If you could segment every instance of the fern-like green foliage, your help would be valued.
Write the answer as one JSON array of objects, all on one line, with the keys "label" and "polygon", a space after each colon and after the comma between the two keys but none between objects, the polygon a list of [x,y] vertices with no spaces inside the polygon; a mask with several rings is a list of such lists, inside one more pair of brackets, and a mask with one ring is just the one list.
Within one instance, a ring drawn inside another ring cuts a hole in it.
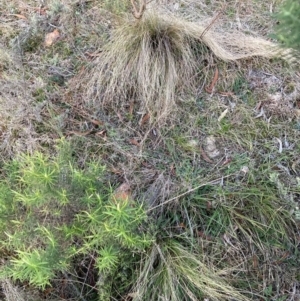
[{"label": "fern-like green foliage", "polygon": [[105,180],[105,168],[98,162],[93,161],[86,164],[85,168],[80,168],[71,156],[72,152],[69,144],[63,141],[59,144],[56,156],[52,157],[39,153],[32,155],[24,155],[6,165],[4,169],[5,174],[0,182],[0,248],[6,249],[11,256],[0,270],[0,276],[10,277],[16,280],[27,281],[36,287],[45,288],[56,275],[58,271],[67,271],[69,267],[76,270],[76,259],[81,255],[96,254],[95,265],[101,279],[108,279],[120,268],[129,254],[139,254],[152,242],[151,237],[145,232],[146,215],[143,206],[131,200],[124,199],[120,200],[113,196],[111,187]]},{"label": "fern-like green foliage", "polygon": [[279,41],[286,47],[291,48],[299,52],[300,50],[300,0],[286,0],[280,10],[275,17],[278,21],[278,24],[276,28],[276,36]]}]

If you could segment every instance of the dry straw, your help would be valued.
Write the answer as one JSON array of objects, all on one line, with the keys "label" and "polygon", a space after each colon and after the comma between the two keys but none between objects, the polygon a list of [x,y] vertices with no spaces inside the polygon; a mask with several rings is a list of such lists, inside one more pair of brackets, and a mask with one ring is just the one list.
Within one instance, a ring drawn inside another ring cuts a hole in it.
[{"label": "dry straw", "polygon": [[216,57],[224,61],[232,61],[257,56],[269,58],[278,55],[277,47],[272,43],[263,39],[246,35],[239,32],[219,32],[195,22],[190,22],[165,12],[156,11],[152,9],[145,12],[141,19],[128,20],[113,32],[110,42],[105,46],[101,55],[96,61],[92,77],[89,81],[88,90],[88,99],[93,99],[96,105],[100,104],[109,108],[115,108],[119,110],[130,102],[137,102],[139,106],[139,111],[143,113],[150,113],[152,121],[163,122],[176,107],[177,96],[193,92],[203,75],[204,62],[210,52]]},{"label": "dry straw", "polygon": [[132,294],[130,294],[133,301],[150,301],[163,300],[178,301],[187,300],[196,301],[200,300],[223,301],[233,300],[250,301],[249,298],[233,287],[226,281],[226,275],[229,279],[231,270],[217,270],[213,265],[208,263],[209,259],[203,257],[201,254],[191,251],[192,247],[186,248],[174,240],[159,245],[155,244],[143,261],[141,270]]}]

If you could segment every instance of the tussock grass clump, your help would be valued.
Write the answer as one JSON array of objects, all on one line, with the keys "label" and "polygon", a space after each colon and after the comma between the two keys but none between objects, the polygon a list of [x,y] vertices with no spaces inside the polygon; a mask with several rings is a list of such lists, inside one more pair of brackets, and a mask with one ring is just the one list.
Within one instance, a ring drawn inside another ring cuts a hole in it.
[{"label": "tussock grass clump", "polygon": [[96,98],[100,100],[105,104],[112,103],[118,105],[123,105],[131,100],[139,102],[141,112],[147,111],[151,112],[153,116],[157,115],[162,118],[168,115],[175,104],[175,92],[180,86],[180,89],[191,87],[194,83],[189,81],[198,65],[194,62],[197,60],[191,48],[192,40],[183,31],[182,25],[176,22],[169,16],[165,19],[160,16],[152,14],[147,14],[143,19],[134,23],[129,22],[117,30],[96,64],[95,72],[88,90],[88,94],[93,96],[96,91]]},{"label": "tussock grass clump", "polygon": [[201,256],[195,246],[195,250],[191,251],[191,246],[187,247],[174,240],[170,240],[159,245],[155,244],[149,254],[149,256],[146,260],[137,282],[135,294],[132,294],[134,301],[149,300],[170,300],[174,301],[185,300],[202,300],[206,297],[209,297],[209,300],[231,300],[233,299],[246,301],[248,298],[242,295],[238,290],[234,288],[222,277],[228,272],[224,271],[218,271],[213,267],[208,265],[201,260]]},{"label": "tussock grass clump", "polygon": [[188,21],[166,14],[148,10],[141,19],[134,22],[131,20],[127,21],[114,32],[110,41],[104,48],[101,56],[97,59],[91,80],[88,85],[88,100],[93,99],[97,105],[100,101],[102,105],[120,106],[135,101],[140,104],[139,111],[150,113],[152,120],[163,121],[176,106],[176,100],[178,96],[195,91],[195,87],[198,87],[204,74],[203,68],[207,65],[207,58],[211,52],[218,59],[226,61],[232,61],[253,56],[272,57],[276,54],[272,43],[260,38],[256,38],[238,33],[230,33],[226,32],[220,33],[211,30],[198,23]]}]

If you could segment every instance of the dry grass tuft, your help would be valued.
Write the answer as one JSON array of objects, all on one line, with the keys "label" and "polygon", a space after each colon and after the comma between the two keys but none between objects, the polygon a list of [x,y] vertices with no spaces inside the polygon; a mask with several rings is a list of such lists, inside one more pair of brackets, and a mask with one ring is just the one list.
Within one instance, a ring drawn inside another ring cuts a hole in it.
[{"label": "dry grass tuft", "polygon": [[8,279],[3,279],[1,282],[2,291],[5,297],[5,300],[8,301],[24,301],[24,293]]},{"label": "dry grass tuft", "polygon": [[[31,78],[28,81],[26,72],[23,66],[15,61],[16,56],[12,56],[14,54],[4,50],[0,54],[0,70],[2,70],[0,81],[1,90],[0,93],[0,127],[1,131],[0,156],[0,160],[4,160],[12,157],[16,154],[26,151],[32,152],[40,147],[40,143],[47,143],[49,138],[38,133],[38,127],[42,122],[42,118],[41,113],[44,106],[44,102],[37,102],[35,98],[44,90],[45,85],[41,78]],[[7,58],[5,63],[2,58]]]},{"label": "dry grass tuft", "polygon": [[88,90],[89,98],[96,94],[96,99],[101,101],[105,104],[121,105],[131,100],[138,101],[140,106],[139,110],[143,112],[151,112],[152,117],[159,119],[164,118],[169,115],[170,111],[175,106],[175,94],[176,90],[191,87],[193,83],[188,81],[195,72],[197,59],[192,50],[190,37],[183,32],[181,24],[175,22],[175,19],[166,16],[165,20],[162,16],[152,14],[148,14],[141,20],[133,23],[130,21],[116,31],[111,41],[104,50],[103,53],[96,63],[95,72]]},{"label": "dry grass tuft", "polygon": [[203,69],[207,63],[207,57],[211,52],[216,58],[226,61],[232,61],[255,56],[268,57],[275,57],[274,44],[261,38],[246,35],[239,32],[228,32],[220,33],[207,28],[199,23],[191,22],[164,13],[154,12],[150,10],[141,19],[134,22],[130,19],[114,32],[111,40],[104,48],[102,54],[96,61],[93,71],[93,75],[88,84],[87,99],[93,99],[96,105],[100,103],[105,106],[118,107],[133,101],[138,103],[140,112],[151,114],[152,121],[163,122],[175,108],[177,96],[192,92],[200,84],[203,73]]},{"label": "dry grass tuft", "polygon": [[[3,295],[4,299],[0,299],[2,301],[39,301],[43,300],[38,296],[38,291],[34,289],[28,289],[28,287],[24,286],[20,286],[20,284],[18,284],[14,283],[11,279],[7,278],[3,278],[0,282],[1,294],[2,292],[1,297]],[[61,300],[60,298],[56,298],[54,299],[48,299],[46,300],[53,301],[57,301]]]},{"label": "dry grass tuft", "polygon": [[225,300],[233,300],[248,301],[249,299],[234,288],[226,281],[224,276],[230,273],[225,270],[219,271],[213,266],[201,261],[201,255],[196,252],[191,252],[190,248],[183,247],[180,243],[174,241],[159,245],[157,244],[152,248],[148,258],[145,258],[141,272],[134,291],[131,295],[134,301],[170,300],[174,301],[185,300],[204,300],[207,298],[212,301]]}]

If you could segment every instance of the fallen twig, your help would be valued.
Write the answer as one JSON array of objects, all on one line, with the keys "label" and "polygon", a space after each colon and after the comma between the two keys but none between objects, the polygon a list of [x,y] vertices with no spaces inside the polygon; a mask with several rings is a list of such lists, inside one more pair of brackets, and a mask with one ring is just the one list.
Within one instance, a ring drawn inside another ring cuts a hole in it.
[{"label": "fallen twig", "polygon": [[131,0],[131,3],[133,7],[133,15],[136,19],[140,19],[143,15],[143,14],[146,9],[146,0],[139,0],[139,1],[140,6],[138,10],[136,3],[135,4],[135,0]]},{"label": "fallen twig", "polygon": [[158,205],[147,210],[147,213],[155,209],[173,201],[186,195],[198,189],[207,185],[211,185],[216,184],[216,182],[224,181],[222,180],[225,178],[227,178],[232,176],[234,174],[230,174],[230,175],[225,176],[202,184],[191,189],[187,191],[164,202]]},{"label": "fallen twig", "polygon": [[225,10],[227,6],[227,4],[224,4],[222,8],[218,14],[214,17],[210,23],[203,31],[200,36],[200,40],[206,33],[213,25],[219,18],[223,13]]}]

